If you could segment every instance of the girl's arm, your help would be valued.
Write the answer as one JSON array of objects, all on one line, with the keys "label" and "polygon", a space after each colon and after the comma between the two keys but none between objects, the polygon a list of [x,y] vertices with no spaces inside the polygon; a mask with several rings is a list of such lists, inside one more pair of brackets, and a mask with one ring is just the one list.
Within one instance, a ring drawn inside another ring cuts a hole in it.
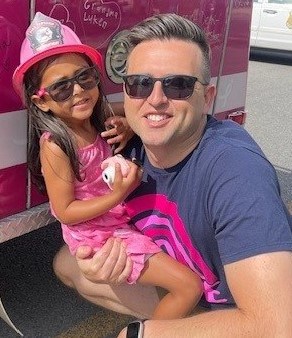
[{"label": "girl's arm", "polygon": [[124,200],[126,196],[138,186],[141,178],[141,174],[138,167],[134,163],[129,163],[130,169],[127,177],[123,178],[121,172],[119,164],[116,168],[115,178],[112,191],[106,195],[93,198],[89,200],[76,200],[74,194],[74,176],[70,165],[68,156],[53,142],[49,140],[45,140],[42,144],[40,153],[42,169],[49,199],[57,219],[66,224],[74,224],[91,219],[105,213]]},{"label": "girl's arm", "polygon": [[111,145],[116,145],[115,149],[114,150],[114,154],[116,154],[120,152],[126,145],[129,140],[134,136],[134,132],[133,131],[130,127],[125,117],[121,116],[114,116],[109,118],[108,118],[105,123],[106,128],[108,128],[108,130],[101,133],[101,137],[107,138],[107,143]]}]

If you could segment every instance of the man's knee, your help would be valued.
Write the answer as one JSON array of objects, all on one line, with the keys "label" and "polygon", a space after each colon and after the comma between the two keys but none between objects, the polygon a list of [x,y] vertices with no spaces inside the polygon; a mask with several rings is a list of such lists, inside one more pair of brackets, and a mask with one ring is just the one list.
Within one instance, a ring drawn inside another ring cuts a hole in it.
[{"label": "man's knee", "polygon": [[53,268],[54,272],[58,278],[63,283],[69,287],[74,288],[73,276],[74,272],[74,257],[72,257],[67,247],[68,246],[63,246],[55,256],[53,262]]}]

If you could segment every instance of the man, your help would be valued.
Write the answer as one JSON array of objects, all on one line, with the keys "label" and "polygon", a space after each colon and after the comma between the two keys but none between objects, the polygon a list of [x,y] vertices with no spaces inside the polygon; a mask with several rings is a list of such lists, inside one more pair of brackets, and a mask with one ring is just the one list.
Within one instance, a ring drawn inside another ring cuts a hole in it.
[{"label": "man", "polygon": [[[145,321],[144,337],[290,337],[292,330],[292,249],[291,218],[281,199],[275,171],[256,144],[243,128],[230,121],[220,122],[207,115],[216,93],[214,86],[210,84],[210,61],[209,48],[204,34],[198,26],[174,14],[163,14],[145,20],[130,31],[129,40],[133,48],[129,54],[124,88],[125,92],[125,113],[130,126],[141,139],[142,145],[137,137],[127,146],[126,155],[138,158],[143,164],[144,176],[141,184],[126,202],[128,211],[137,228],[154,239],[163,249],[182,263],[187,265],[200,275],[204,286],[204,296],[200,304],[212,310],[188,318],[169,321]],[[123,313],[131,314],[141,318],[149,318],[159,298],[154,287],[128,286],[123,283],[131,270],[131,263],[126,257],[123,243],[111,238],[99,253],[88,259],[91,248],[80,248],[78,255],[78,267],[64,247],[55,259],[55,272],[66,284],[76,288],[84,297],[95,303]],[[121,332],[120,337],[125,337],[125,332]]]}]

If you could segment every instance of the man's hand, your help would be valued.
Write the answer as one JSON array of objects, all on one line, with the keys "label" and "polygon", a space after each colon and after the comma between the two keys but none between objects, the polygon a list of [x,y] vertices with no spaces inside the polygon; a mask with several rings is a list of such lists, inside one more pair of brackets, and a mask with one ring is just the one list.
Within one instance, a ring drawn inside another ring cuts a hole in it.
[{"label": "man's hand", "polygon": [[131,259],[127,257],[125,244],[118,238],[110,238],[100,250],[94,254],[92,249],[90,247],[86,246],[79,247],[76,253],[76,257],[77,263],[81,271],[86,278],[94,283],[115,284],[119,284],[126,281],[132,270],[132,263]]}]

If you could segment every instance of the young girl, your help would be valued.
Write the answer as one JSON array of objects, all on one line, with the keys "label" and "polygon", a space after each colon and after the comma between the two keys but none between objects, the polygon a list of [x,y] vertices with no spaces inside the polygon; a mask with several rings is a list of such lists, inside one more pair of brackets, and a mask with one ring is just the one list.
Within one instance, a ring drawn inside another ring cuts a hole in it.
[{"label": "young girl", "polygon": [[[147,237],[136,231],[129,224],[129,220],[122,202],[139,183],[141,178],[139,167],[129,161],[126,176],[122,177],[121,166],[115,165],[115,176],[110,188],[102,179],[101,163],[111,155],[111,147],[101,138],[100,133],[104,130],[105,112],[105,100],[100,83],[100,75],[102,67],[102,56],[94,49],[81,43],[73,31],[57,21],[38,12],[27,31],[21,50],[21,64],[15,71],[13,78],[14,87],[19,94],[24,96],[29,115],[29,140],[28,163],[35,182],[47,192],[52,212],[61,223],[64,240],[68,245],[73,256],[80,245],[90,245],[96,251],[111,237],[121,237],[126,244],[127,252],[133,263],[133,270],[128,279],[129,283],[139,282],[159,286],[169,291],[155,309],[153,317],[168,319],[186,316],[196,304],[202,295],[201,279],[188,268],[172,259]],[[126,125],[123,118],[116,119],[115,123],[118,134],[125,136]],[[119,140],[122,147],[126,140],[122,136]]]}]

